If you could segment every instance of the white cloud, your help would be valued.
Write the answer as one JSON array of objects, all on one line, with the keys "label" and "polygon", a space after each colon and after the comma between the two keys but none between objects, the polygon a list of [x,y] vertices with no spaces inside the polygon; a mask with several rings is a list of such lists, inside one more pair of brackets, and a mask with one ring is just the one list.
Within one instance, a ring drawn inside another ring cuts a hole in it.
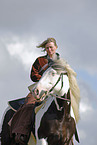
[{"label": "white cloud", "polygon": [[[38,42],[37,38],[32,37],[30,38],[29,38],[25,37],[27,38],[16,36],[10,36],[10,38],[6,38],[6,37],[2,39],[3,42],[6,48],[6,49],[11,56],[14,57],[22,62],[25,68],[28,69],[30,67],[31,67],[32,64],[38,56],[44,55],[44,52],[42,55],[41,49],[36,48],[37,44],[38,46]],[[22,38],[22,42],[21,40]]]},{"label": "white cloud", "polygon": [[24,45],[18,42],[15,44],[9,44],[7,47],[8,50],[11,55],[13,55],[22,54],[24,46]]},{"label": "white cloud", "polygon": [[[35,46],[34,47],[30,52],[28,49],[25,49],[30,45],[27,46],[28,43],[20,42],[16,41],[18,42],[13,43],[12,41],[12,43],[7,45],[7,49],[10,55],[14,56],[12,57],[16,57],[16,58],[21,60],[23,64],[27,67],[27,66],[31,65],[32,62],[33,64],[33,59],[34,61],[37,56],[37,52],[35,52],[35,48],[34,50]],[[32,47],[31,45],[30,47]]]},{"label": "white cloud", "polygon": [[80,105],[80,113],[85,113],[89,111],[89,112],[94,110],[93,109],[89,104],[86,104],[86,102],[81,102]]}]

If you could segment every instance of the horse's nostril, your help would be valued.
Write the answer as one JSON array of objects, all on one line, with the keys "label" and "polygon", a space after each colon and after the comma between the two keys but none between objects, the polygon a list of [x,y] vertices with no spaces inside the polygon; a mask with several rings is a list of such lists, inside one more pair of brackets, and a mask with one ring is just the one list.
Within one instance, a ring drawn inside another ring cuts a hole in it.
[{"label": "horse's nostril", "polygon": [[47,92],[47,90],[45,93],[46,96]]},{"label": "horse's nostril", "polygon": [[39,94],[39,90],[37,88],[36,93],[38,96]]}]

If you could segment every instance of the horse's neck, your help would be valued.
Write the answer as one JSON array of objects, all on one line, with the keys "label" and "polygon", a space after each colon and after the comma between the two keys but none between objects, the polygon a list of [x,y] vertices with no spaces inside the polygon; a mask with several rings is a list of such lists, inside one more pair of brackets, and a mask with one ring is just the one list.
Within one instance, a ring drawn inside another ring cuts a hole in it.
[{"label": "horse's neck", "polygon": [[[58,104],[60,108],[64,108],[62,110],[63,114],[63,118],[67,118],[66,119],[70,117],[70,111],[71,103],[66,101],[66,100],[57,99]],[[69,91],[67,94],[68,97],[66,98],[70,99],[71,98],[67,98],[71,96],[68,96]]]},{"label": "horse's neck", "polygon": [[70,103],[66,102],[64,104],[64,108],[63,113],[64,111],[63,116],[63,121],[66,120],[64,121],[68,121],[70,117],[70,107],[71,107]]}]

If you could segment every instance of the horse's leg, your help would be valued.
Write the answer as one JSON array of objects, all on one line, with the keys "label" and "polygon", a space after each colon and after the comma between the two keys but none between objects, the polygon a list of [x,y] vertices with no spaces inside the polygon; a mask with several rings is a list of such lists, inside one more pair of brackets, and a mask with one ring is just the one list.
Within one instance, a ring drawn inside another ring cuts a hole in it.
[{"label": "horse's leg", "polygon": [[4,117],[4,119],[1,132],[1,145],[10,145],[11,144],[10,131],[8,123],[9,121],[12,117],[14,113],[15,112],[11,109],[9,109],[6,113]]},{"label": "horse's leg", "polygon": [[71,140],[72,144],[73,145],[74,145],[73,138],[73,136]]},{"label": "horse's leg", "polygon": [[73,141],[73,137],[72,137],[68,145],[74,145]]},{"label": "horse's leg", "polygon": [[47,141],[44,139],[39,139],[38,141],[37,139],[36,145],[48,145]]}]

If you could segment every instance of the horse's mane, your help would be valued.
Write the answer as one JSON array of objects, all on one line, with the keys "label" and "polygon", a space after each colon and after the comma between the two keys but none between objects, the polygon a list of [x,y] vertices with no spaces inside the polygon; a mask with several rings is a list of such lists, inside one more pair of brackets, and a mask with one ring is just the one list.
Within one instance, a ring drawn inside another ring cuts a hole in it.
[{"label": "horse's mane", "polygon": [[60,59],[54,61],[54,64],[52,66],[56,71],[60,71],[60,73],[63,69],[64,70],[66,71],[68,75],[70,87],[71,93],[70,97],[71,95],[71,106],[72,106],[75,117],[76,122],[78,122],[78,121],[80,117],[79,112],[79,108],[80,96],[80,92],[77,82],[76,77],[77,75],[75,71],[74,73],[74,71],[70,66],[64,59],[60,58]]}]

